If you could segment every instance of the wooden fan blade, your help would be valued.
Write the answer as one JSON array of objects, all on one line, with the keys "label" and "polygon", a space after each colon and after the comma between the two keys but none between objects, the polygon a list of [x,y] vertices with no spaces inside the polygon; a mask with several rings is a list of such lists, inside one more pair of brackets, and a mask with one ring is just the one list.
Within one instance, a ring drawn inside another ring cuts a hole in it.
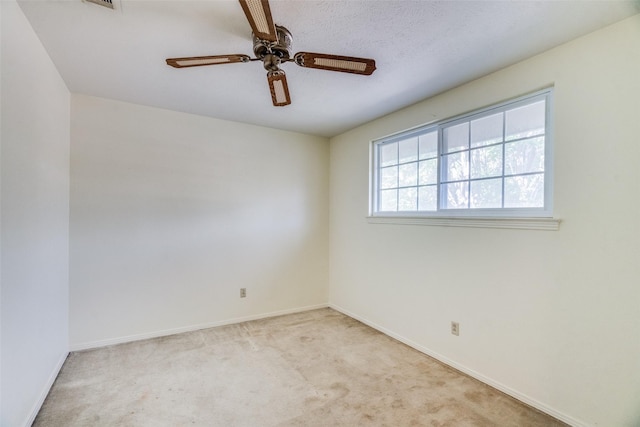
[{"label": "wooden fan blade", "polygon": [[267,76],[273,103],[274,106],[285,106],[291,104],[291,100],[290,97],[285,73],[281,70],[276,71],[268,73]]},{"label": "wooden fan blade", "polygon": [[247,55],[239,54],[233,54],[229,55],[206,56],[196,57],[172,58],[166,59],[166,63],[171,66],[177,68],[181,68],[199,66],[213,65],[242,62],[249,62],[251,58]]},{"label": "wooden fan blade", "polygon": [[240,3],[255,36],[260,39],[274,42],[278,41],[276,29],[272,17],[268,0],[239,0]]},{"label": "wooden fan blade", "polygon": [[365,75],[370,75],[376,70],[375,60],[371,59],[343,56],[305,52],[300,52],[295,54],[294,61],[302,67],[344,72]]}]

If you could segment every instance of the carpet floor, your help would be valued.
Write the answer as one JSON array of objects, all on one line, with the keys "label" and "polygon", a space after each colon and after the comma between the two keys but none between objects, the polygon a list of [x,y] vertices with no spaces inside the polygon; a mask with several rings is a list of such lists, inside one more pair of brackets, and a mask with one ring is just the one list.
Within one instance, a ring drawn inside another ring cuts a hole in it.
[{"label": "carpet floor", "polygon": [[305,312],[78,352],[70,354],[42,407],[33,425],[50,427],[97,426],[222,426],[226,427],[307,426],[559,426],[566,425],[357,321],[331,309],[321,309]]}]

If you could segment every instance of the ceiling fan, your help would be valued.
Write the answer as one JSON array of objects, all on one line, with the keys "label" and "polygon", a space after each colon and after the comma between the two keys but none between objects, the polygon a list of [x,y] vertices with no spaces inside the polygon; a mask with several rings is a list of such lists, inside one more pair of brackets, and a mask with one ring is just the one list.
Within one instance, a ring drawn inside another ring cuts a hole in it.
[{"label": "ceiling fan", "polygon": [[239,0],[239,1],[253,31],[253,49],[255,58],[242,54],[173,58],[166,59],[166,63],[171,66],[177,68],[245,62],[262,61],[267,73],[267,78],[274,106],[285,106],[291,103],[285,72],[279,68],[282,63],[293,62],[302,67],[344,72],[365,75],[371,75],[376,68],[375,60],[371,59],[318,53],[300,52],[291,55],[292,34],[283,26],[274,25],[268,0]]}]

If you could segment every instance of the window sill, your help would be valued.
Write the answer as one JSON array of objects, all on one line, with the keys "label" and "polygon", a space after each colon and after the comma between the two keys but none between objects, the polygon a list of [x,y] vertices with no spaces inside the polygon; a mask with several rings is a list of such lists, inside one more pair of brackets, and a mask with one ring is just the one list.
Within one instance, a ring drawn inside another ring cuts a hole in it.
[{"label": "window sill", "polygon": [[412,225],[458,227],[489,228],[520,229],[536,230],[557,231],[561,220],[554,218],[504,218],[494,217],[490,218],[472,217],[421,217],[399,216],[368,216],[367,219],[369,224],[389,224]]}]

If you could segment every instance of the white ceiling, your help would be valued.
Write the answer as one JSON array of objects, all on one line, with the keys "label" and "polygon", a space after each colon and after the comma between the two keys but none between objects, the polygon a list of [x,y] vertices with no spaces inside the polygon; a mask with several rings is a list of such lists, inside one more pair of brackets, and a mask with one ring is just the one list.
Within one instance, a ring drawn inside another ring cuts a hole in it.
[{"label": "white ceiling", "polygon": [[259,62],[176,69],[166,65],[164,58],[224,54],[253,54],[249,25],[237,0],[196,1],[184,0],[113,0],[116,11],[79,0],[20,0],[20,5],[62,76],[70,91],[195,114],[324,136],[331,136],[541,52],[577,37],[640,12],[640,1],[589,1],[585,0],[535,1],[287,0],[270,0],[275,23],[287,27],[293,34],[293,52],[305,51],[374,58],[378,68],[371,77],[303,68],[291,63],[284,64],[293,105],[272,107],[265,70]]}]

